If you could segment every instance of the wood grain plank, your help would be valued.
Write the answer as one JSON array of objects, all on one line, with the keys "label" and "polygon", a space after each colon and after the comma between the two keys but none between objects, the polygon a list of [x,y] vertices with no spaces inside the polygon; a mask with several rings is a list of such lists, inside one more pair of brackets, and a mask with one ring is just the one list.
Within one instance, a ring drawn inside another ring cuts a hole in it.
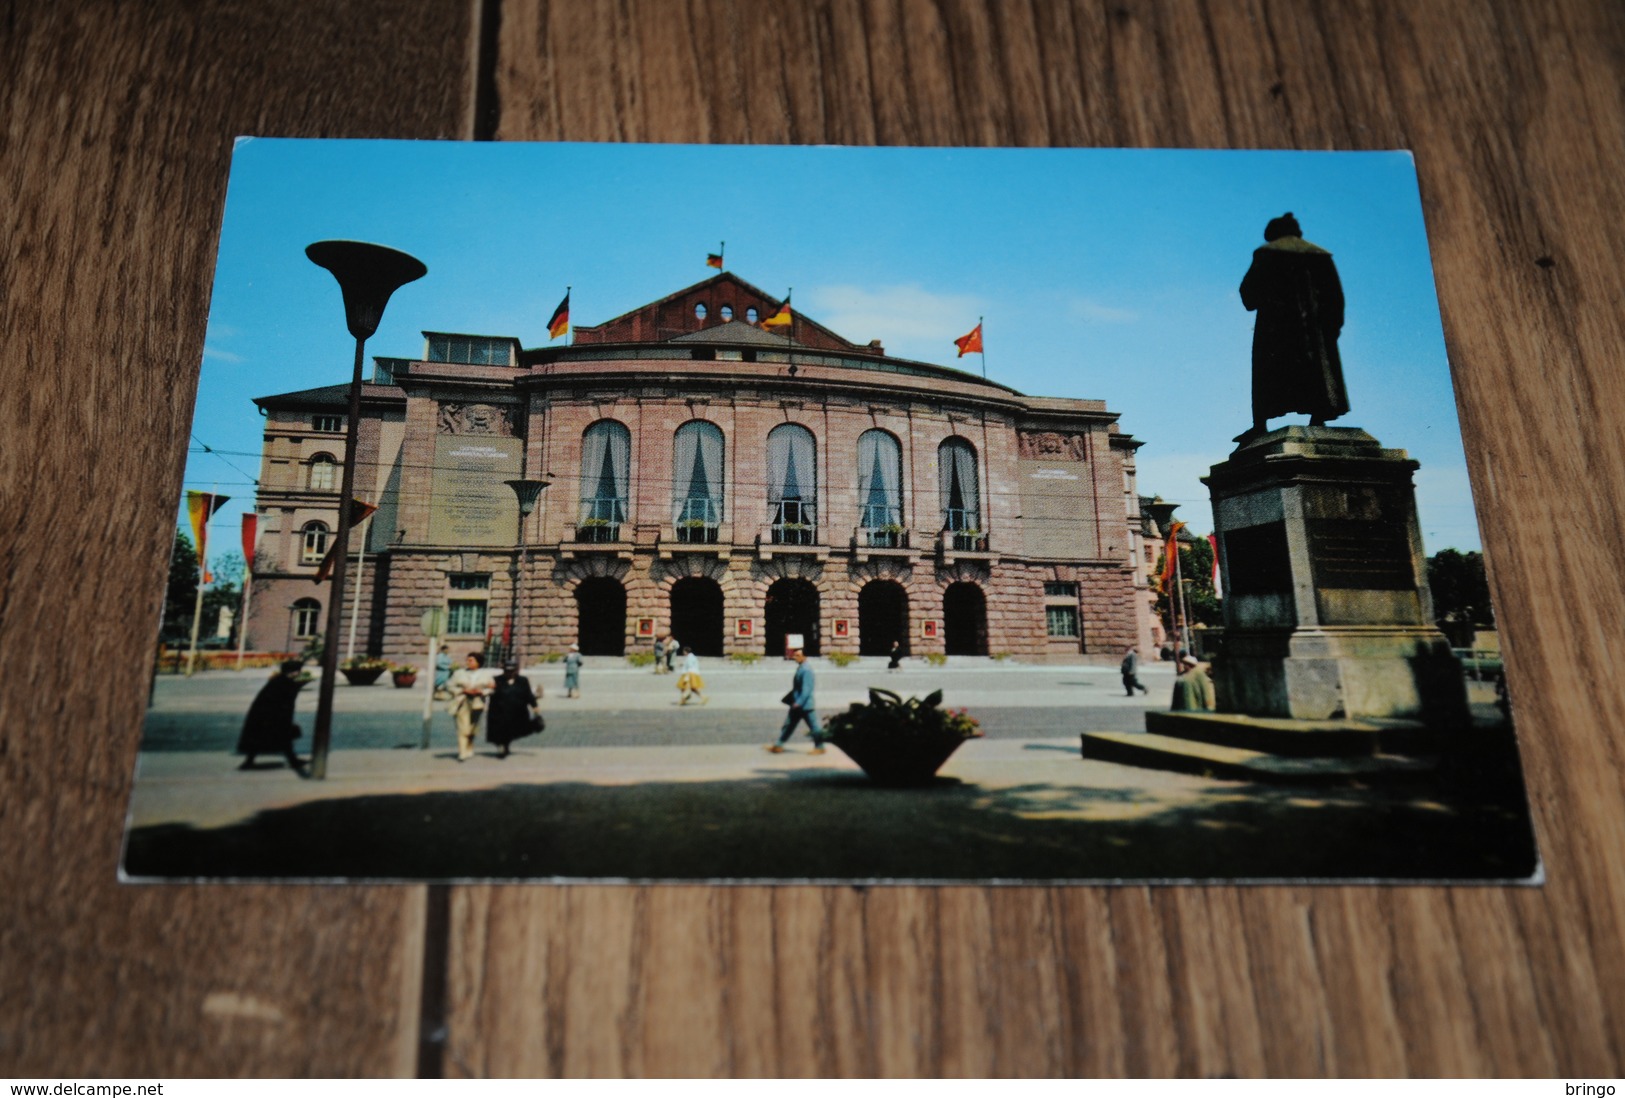
[{"label": "wood grain plank", "polygon": [[[445,48],[467,39],[467,11],[431,3],[306,4],[297,13],[250,2],[185,5],[11,3],[0,58],[5,90],[0,167],[8,200],[0,217],[0,413],[12,427],[0,449],[0,662],[23,688],[0,692],[0,1002],[0,1075],[386,1075],[413,1071],[423,909],[422,889],[119,885],[116,870],[198,370],[232,140],[237,134],[449,136],[457,132],[468,76],[463,51]],[[412,96],[398,93],[402,71],[422,79]]]}]

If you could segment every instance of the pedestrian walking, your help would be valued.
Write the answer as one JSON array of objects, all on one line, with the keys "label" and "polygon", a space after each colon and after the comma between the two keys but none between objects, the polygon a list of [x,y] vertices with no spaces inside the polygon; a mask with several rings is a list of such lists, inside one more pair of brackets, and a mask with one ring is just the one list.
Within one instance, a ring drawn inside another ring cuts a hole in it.
[{"label": "pedestrian walking", "polygon": [[578,644],[572,643],[565,659],[565,669],[564,688],[567,698],[580,698],[580,673],[583,661]]},{"label": "pedestrian walking", "polygon": [[814,745],[810,755],[824,755],[824,734],[815,712],[815,679],[812,669],[806,665],[804,649],[795,649],[791,655],[797,666],[793,676],[791,689],[782,700],[789,708],[778,741],[766,748],[770,753],[783,753],[785,744],[789,739],[798,723],[805,722]]},{"label": "pedestrian walking", "polygon": [[294,741],[302,735],[302,729],[293,720],[297,695],[309,679],[302,674],[304,663],[298,659],[281,662],[278,670],[258,692],[247,713],[235,751],[246,757],[239,770],[253,770],[257,754],[281,754],[300,777],[308,777],[305,762],[294,751]]},{"label": "pedestrian walking", "polygon": [[680,692],[680,705],[686,705],[692,697],[698,697],[701,705],[707,704],[708,700],[703,693],[704,683],[699,671],[699,662],[697,654],[684,647],[680,650],[683,657],[683,669],[677,681],[677,686]]},{"label": "pedestrian walking", "polygon": [[674,669],[674,662],[680,647],[674,635],[667,634],[664,661],[665,673],[672,673]]},{"label": "pedestrian walking", "polygon": [[1216,701],[1214,687],[1206,669],[1195,656],[1184,652],[1181,656],[1180,673],[1174,683],[1171,707],[1172,711],[1210,711],[1216,709]]},{"label": "pedestrian walking", "polygon": [[434,669],[433,696],[435,700],[447,700],[450,696],[448,684],[453,668],[453,661],[449,652],[449,646],[443,644],[440,648],[435,660]]},{"label": "pedestrian walking", "polygon": [[900,669],[902,654],[900,641],[894,640],[889,652],[889,660],[887,666],[887,671],[895,671]]},{"label": "pedestrian walking", "polygon": [[494,688],[494,679],[490,671],[484,669],[482,655],[472,652],[467,655],[464,666],[453,673],[448,680],[448,688],[452,697],[450,709],[455,721],[458,741],[457,758],[460,763],[472,757],[476,730],[486,707],[486,701]]},{"label": "pedestrian walking", "polygon": [[654,642],[654,674],[665,674],[666,641],[664,637],[657,637]]},{"label": "pedestrian walking", "polygon": [[1142,694],[1148,694],[1148,689],[1140,680],[1138,675],[1139,657],[1137,647],[1129,646],[1120,666],[1122,680],[1127,696],[1132,697],[1136,689],[1140,690]]},{"label": "pedestrian walking", "polygon": [[487,740],[500,748],[499,758],[509,757],[511,744],[521,738],[542,731],[545,726],[538,709],[539,699],[527,677],[519,674],[518,662],[509,661],[504,664],[502,676],[496,680],[489,700],[487,720]]}]

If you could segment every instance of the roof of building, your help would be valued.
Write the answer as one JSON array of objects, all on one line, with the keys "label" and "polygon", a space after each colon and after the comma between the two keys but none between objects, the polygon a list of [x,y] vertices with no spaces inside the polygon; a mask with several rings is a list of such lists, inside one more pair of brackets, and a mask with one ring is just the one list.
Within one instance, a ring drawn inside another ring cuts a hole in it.
[{"label": "roof of building", "polygon": [[[262,407],[333,407],[347,411],[349,399],[349,383],[341,383],[297,391],[254,398],[252,402]],[[404,399],[400,389],[391,385],[379,385],[364,382],[361,388],[363,401],[394,401]]]}]

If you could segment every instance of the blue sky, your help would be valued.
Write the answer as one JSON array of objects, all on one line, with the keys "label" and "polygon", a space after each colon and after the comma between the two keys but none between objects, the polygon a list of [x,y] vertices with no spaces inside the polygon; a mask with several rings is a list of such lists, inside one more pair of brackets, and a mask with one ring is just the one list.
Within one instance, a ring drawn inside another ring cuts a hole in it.
[{"label": "blue sky", "polygon": [[593,325],[706,278],[705,255],[726,241],[727,268],[772,294],[793,288],[796,309],[858,343],[882,339],[889,354],[981,371],[977,355],[956,361],[953,341],[984,317],[987,375],[1031,395],[1103,399],[1139,440],[1139,490],[1175,502],[1196,531],[1212,529],[1207,493],[1198,480],[1250,423],[1251,316],[1236,292],[1267,219],[1292,210],[1308,238],[1334,252],[1349,306],[1341,346],[1352,411],[1336,424],[1361,427],[1419,461],[1418,502],[1427,550],[1479,547],[1413,165],[1409,154],[1150,150],[952,149],[327,141],[243,138],[234,154],[194,425],[195,438],[221,453],[190,453],[185,486],[234,496],[216,520],[215,546],[235,546],[236,515],[250,504],[263,423],[250,398],[347,380],[353,351],[335,281],[303,255],[306,244],[331,237],[376,241],[416,255],[430,273],[396,293],[367,354],[418,358],[424,329],[518,337],[525,347],[548,345],[546,321],[570,284],[573,320]]}]

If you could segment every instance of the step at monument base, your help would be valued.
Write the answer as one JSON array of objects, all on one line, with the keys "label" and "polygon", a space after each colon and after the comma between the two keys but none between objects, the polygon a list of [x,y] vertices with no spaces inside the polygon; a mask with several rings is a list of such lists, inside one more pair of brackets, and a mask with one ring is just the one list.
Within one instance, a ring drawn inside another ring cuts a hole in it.
[{"label": "step at monument base", "polygon": [[1400,782],[1432,773],[1437,763],[1430,758],[1381,754],[1318,756],[1289,756],[1154,733],[1086,732],[1081,735],[1083,757],[1145,768],[1242,781],[1297,785],[1337,785]]}]

